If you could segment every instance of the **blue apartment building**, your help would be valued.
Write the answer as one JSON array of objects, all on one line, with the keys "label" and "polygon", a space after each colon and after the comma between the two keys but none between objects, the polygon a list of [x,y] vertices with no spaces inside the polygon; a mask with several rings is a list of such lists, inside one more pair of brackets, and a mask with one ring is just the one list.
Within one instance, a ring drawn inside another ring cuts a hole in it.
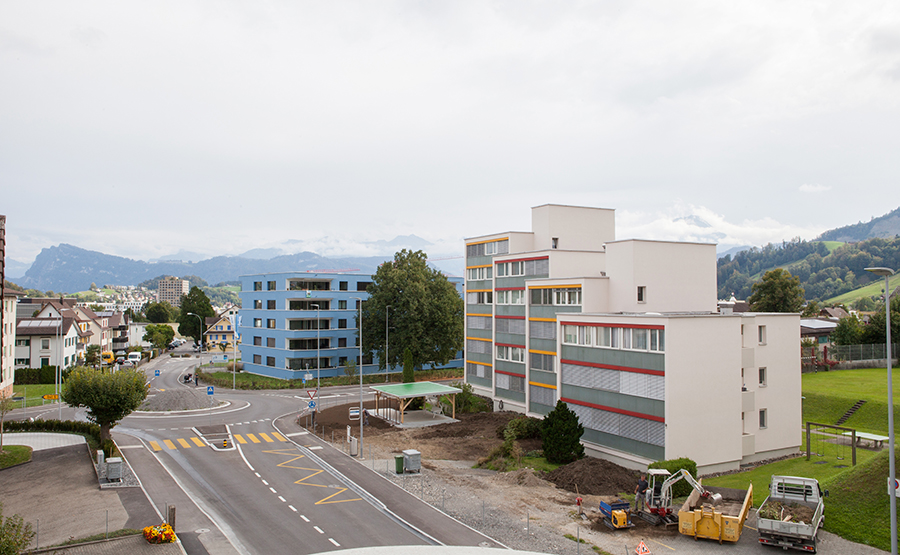
[{"label": "blue apartment building", "polygon": [[[359,302],[368,298],[367,287],[374,280],[370,274],[318,273],[300,271],[259,274],[241,276],[240,349],[244,372],[284,379],[302,379],[308,372],[313,378],[344,375],[344,364],[353,360],[364,374],[381,373],[377,360],[366,356],[360,365],[357,323]],[[464,365],[461,351],[457,358],[447,363],[446,368],[460,368]],[[463,278],[448,278],[461,293]],[[371,322],[364,321],[363,325],[385,326],[385,321]],[[390,367],[389,372],[402,372],[402,367]]]}]

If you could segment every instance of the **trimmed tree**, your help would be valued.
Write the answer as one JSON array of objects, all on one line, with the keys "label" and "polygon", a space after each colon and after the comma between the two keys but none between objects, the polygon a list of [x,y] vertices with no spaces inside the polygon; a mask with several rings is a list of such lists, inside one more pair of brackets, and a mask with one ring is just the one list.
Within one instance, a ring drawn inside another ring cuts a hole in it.
[{"label": "trimmed tree", "polygon": [[543,420],[542,433],[543,442],[542,446],[545,458],[552,463],[566,464],[584,457],[584,447],[579,441],[584,432],[584,428],[580,423],[577,415],[571,410],[565,402],[559,399],[554,410],[547,414]]},{"label": "trimmed tree", "polygon": [[147,396],[146,379],[142,372],[131,369],[121,369],[115,372],[105,372],[91,368],[77,367],[69,374],[63,390],[62,401],[73,407],[86,407],[88,420],[99,425],[101,433],[101,442],[111,439],[110,430],[122,419],[139,407]]},{"label": "trimmed tree", "polygon": [[414,365],[413,356],[411,351],[408,347],[404,352],[402,379],[403,383],[411,383],[415,381],[414,372]]}]

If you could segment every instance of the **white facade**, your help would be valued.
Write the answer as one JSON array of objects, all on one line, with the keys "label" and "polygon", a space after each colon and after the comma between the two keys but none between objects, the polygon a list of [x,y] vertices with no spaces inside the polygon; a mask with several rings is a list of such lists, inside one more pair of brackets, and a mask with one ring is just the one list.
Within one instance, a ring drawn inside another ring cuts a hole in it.
[{"label": "white facade", "polygon": [[7,294],[2,298],[3,321],[3,331],[2,352],[0,352],[0,383],[0,397],[8,396],[12,394],[12,388],[14,381],[14,370],[16,330],[16,310],[17,296],[14,294]]},{"label": "white facade", "polygon": [[[800,403],[799,315],[793,314],[717,314],[715,244],[615,239],[613,210],[547,205],[532,209],[533,233],[504,233],[467,239],[466,308],[466,379],[478,393],[495,399],[495,406],[540,416],[549,412],[560,398],[578,413],[586,431],[582,439],[588,452],[638,469],[655,460],[689,457],[706,473],[735,468],[742,463],[783,455],[799,447]],[[758,342],[760,325],[769,339],[762,344]]]},{"label": "white facade", "polygon": [[25,318],[19,320],[17,324],[17,334],[15,352],[15,368],[39,368],[45,366],[56,366],[67,368],[76,364],[79,334],[74,321],[70,318]]}]

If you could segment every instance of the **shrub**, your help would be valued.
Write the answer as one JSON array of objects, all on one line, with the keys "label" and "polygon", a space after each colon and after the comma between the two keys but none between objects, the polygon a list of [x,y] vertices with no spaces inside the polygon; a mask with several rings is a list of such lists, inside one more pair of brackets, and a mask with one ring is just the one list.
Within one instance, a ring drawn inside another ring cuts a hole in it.
[{"label": "shrub", "polygon": [[[463,390],[455,396],[455,407],[457,413],[465,413],[486,412],[491,409],[492,403],[484,398],[474,394],[472,385],[467,383],[459,382],[452,382],[450,386]],[[450,413],[449,408],[450,404],[448,400],[445,410],[446,415]]]},{"label": "shrub", "polygon": [[511,420],[503,427],[498,428],[498,437],[503,438],[507,437],[507,433],[511,433],[515,439],[538,439],[542,437],[542,432],[543,420],[522,415]]},{"label": "shrub", "polygon": [[[668,460],[658,461],[650,464],[647,468],[662,469],[668,470],[672,474],[681,469],[686,469],[695,479],[697,476],[697,469],[696,462],[688,458],[680,458]],[[683,480],[673,484],[672,493],[673,498],[689,496],[693,489],[690,484]]]},{"label": "shrub", "polygon": [[543,421],[542,432],[543,442],[542,447],[546,458],[549,462],[564,464],[583,458],[584,454],[584,446],[579,442],[585,428],[580,424],[577,416],[564,401],[559,400],[554,410],[547,414]]},{"label": "shrub", "polygon": [[[40,368],[21,368],[15,370],[14,379],[14,384],[19,385],[56,384],[56,366],[45,366]],[[62,370],[61,379],[64,383],[70,372],[69,369]]]}]

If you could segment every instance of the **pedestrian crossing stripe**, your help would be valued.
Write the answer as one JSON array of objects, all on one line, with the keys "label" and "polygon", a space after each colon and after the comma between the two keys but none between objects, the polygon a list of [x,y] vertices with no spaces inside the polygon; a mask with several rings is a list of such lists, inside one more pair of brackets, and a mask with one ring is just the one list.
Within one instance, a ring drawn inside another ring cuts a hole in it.
[{"label": "pedestrian crossing stripe", "polygon": [[[187,449],[192,447],[191,443],[195,446],[200,447],[204,447],[208,445],[201,439],[195,436],[189,437],[190,443],[187,439],[179,438],[173,440],[149,441],[149,445],[153,451],[161,451],[165,449],[173,450],[177,450],[178,448]],[[258,433],[259,439],[253,434],[246,434],[246,438],[240,434],[233,435],[235,441],[242,444],[248,444],[248,441],[256,444],[267,443],[286,442],[289,440],[279,433],[275,432]]]}]

